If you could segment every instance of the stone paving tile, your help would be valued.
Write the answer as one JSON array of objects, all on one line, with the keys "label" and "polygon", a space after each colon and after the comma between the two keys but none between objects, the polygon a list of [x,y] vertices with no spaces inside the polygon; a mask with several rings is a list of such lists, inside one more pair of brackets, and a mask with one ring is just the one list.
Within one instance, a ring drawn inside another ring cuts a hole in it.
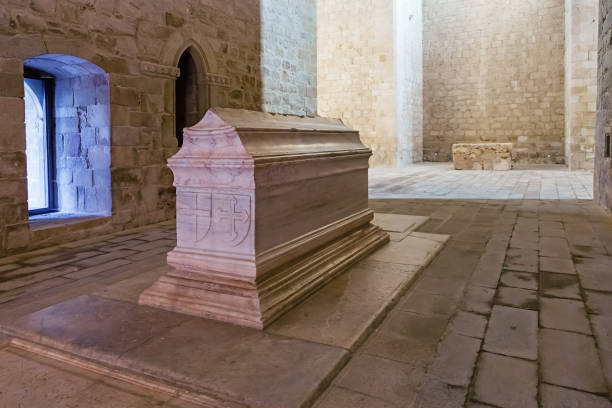
[{"label": "stone paving tile", "polygon": [[591,334],[590,325],[587,316],[583,301],[579,301],[564,299],[548,298],[542,297],[540,300],[540,322],[542,327],[561,330],[577,332],[589,335]]},{"label": "stone paving tile", "polygon": [[581,300],[580,288],[577,276],[565,274],[551,273],[540,273],[541,289],[541,293],[546,296]]},{"label": "stone paving tile", "polygon": [[468,387],[470,382],[480,347],[481,340],[457,334],[450,332],[441,344],[438,354],[431,367],[428,373],[447,384],[462,387]]},{"label": "stone paving tile", "polygon": [[315,406],[315,408],[397,408],[395,405],[357,392],[334,386],[332,386],[327,393],[320,400]]},{"label": "stone paving tile", "polygon": [[542,408],[610,408],[611,402],[606,398],[592,394],[546,384],[542,384],[540,389],[542,405]]},{"label": "stone paving tile", "polygon": [[365,355],[358,355],[353,358],[339,375],[334,382],[335,385],[386,401],[397,406],[407,406],[417,397],[417,390],[420,386],[425,376],[425,369],[377,357]]},{"label": "stone paving tile", "polygon": [[504,266],[506,269],[514,271],[537,273],[538,271],[538,252],[535,250],[511,248],[507,252],[506,262],[505,260]]},{"label": "stone paving tile", "polygon": [[537,364],[530,361],[488,353],[482,353],[478,363],[478,371],[475,381],[473,399],[485,403],[506,408],[538,408],[537,391],[538,381]]},{"label": "stone paving tile", "polygon": [[541,237],[539,241],[539,254],[542,256],[560,258],[564,258],[571,259],[570,250],[566,239],[557,237]]},{"label": "stone paving tile", "polygon": [[449,330],[454,333],[470,337],[474,337],[480,339],[484,338],[487,322],[487,318],[481,315],[462,311],[458,311],[456,315],[452,319]]},{"label": "stone paving tile", "polygon": [[538,321],[537,312],[533,311],[496,305],[493,308],[485,338],[483,349],[492,352],[509,356],[518,357],[532,360],[536,360],[538,355],[538,340],[537,336],[538,332]]},{"label": "stone paving tile", "polygon": [[495,290],[473,285],[469,285],[464,295],[462,305],[462,309],[469,312],[473,312],[481,314],[489,314],[491,310],[493,299],[495,295]]},{"label": "stone paving tile", "polygon": [[458,300],[451,297],[433,294],[416,290],[413,290],[401,299],[396,308],[399,310],[403,310],[427,316],[434,316],[438,315],[445,316],[451,316],[458,304]]},{"label": "stone paving tile", "polygon": [[556,330],[542,329],[539,334],[539,344],[541,373],[543,381],[552,384],[594,393],[607,393],[608,389],[604,378],[596,347],[592,337],[579,334]]},{"label": "stone paving tile", "polygon": [[363,352],[372,355],[423,366],[429,364],[435,357],[437,344],[444,331],[448,322],[447,318],[421,316],[412,313],[395,310],[391,312],[379,328],[364,345]]},{"label": "stone paving tile", "polygon": [[571,274],[576,274],[575,268],[573,263],[571,259],[561,258],[556,258],[546,257],[540,256],[540,271]]},{"label": "stone paving tile", "polygon": [[500,305],[509,306],[522,309],[538,310],[539,305],[538,304],[537,291],[529,290],[519,288],[499,286],[495,301],[495,303]]},{"label": "stone paving tile", "polygon": [[612,318],[612,293],[597,292],[591,291],[584,291],[586,305],[588,310],[588,313],[592,314],[605,315]]},{"label": "stone paving tile", "polygon": [[414,405],[412,406],[415,408],[463,408],[467,393],[467,388],[453,386],[445,383],[433,377],[427,377]]},{"label": "stone paving tile", "polygon": [[513,287],[531,290],[538,290],[538,284],[537,275],[531,273],[508,271],[504,271],[501,276],[500,282],[504,285],[509,287]]}]

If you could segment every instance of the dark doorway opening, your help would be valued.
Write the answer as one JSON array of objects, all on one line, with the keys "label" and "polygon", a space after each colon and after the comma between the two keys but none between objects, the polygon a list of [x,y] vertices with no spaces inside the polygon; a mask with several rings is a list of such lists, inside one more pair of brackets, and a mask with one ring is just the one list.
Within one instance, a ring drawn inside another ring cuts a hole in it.
[{"label": "dark doorway opening", "polygon": [[176,81],[175,95],[176,135],[179,148],[183,144],[183,129],[194,125],[200,120],[208,108],[208,94],[205,82],[205,74],[202,62],[197,55],[194,55],[192,49],[188,48],[181,56],[178,63],[180,74]]}]

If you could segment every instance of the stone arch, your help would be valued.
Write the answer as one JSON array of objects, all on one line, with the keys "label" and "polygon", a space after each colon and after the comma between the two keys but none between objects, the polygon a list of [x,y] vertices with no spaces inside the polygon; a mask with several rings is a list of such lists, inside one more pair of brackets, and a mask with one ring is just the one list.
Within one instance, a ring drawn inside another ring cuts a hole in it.
[{"label": "stone arch", "polygon": [[32,69],[49,74],[53,79],[53,117],[48,119],[55,121],[54,131],[51,136],[54,144],[55,182],[57,190],[57,210],[70,213],[110,214],[112,205],[110,175],[110,96],[109,75],[99,66],[82,58],[65,54],[43,54],[24,60],[24,70]]}]

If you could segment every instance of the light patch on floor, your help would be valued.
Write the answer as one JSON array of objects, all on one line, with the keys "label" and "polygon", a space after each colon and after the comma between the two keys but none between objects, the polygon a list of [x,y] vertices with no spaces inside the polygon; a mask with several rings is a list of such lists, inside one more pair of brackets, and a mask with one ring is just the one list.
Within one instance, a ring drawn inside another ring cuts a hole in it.
[{"label": "light patch on floor", "polygon": [[538,165],[518,167],[509,171],[454,170],[452,163],[420,163],[402,169],[374,168],[369,169],[369,197],[378,199],[395,198],[464,199],[532,199],[536,200],[563,199],[593,199],[593,173],[586,171],[569,172],[566,166],[550,165]]}]

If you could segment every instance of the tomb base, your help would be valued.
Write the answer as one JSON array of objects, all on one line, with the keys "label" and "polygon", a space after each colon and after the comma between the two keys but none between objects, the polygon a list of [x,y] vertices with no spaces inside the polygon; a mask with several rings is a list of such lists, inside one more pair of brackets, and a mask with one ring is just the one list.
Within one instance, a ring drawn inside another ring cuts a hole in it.
[{"label": "tomb base", "polygon": [[[196,272],[195,268],[183,269],[176,269],[164,276],[139,296],[139,304],[151,306],[171,311],[262,329],[288,310],[355,263],[389,241],[389,235],[380,228],[369,223],[363,225],[323,246],[315,249],[297,259],[273,269],[259,280],[253,281],[220,278],[202,271]],[[175,267],[191,255],[176,251],[169,253],[168,260],[169,264]],[[277,249],[276,258],[281,259],[286,256],[293,246],[298,247],[305,243],[293,242],[286,245],[285,251]],[[207,263],[207,259],[198,254],[191,254],[192,265]],[[268,262],[274,263],[275,259],[269,258]]]}]

